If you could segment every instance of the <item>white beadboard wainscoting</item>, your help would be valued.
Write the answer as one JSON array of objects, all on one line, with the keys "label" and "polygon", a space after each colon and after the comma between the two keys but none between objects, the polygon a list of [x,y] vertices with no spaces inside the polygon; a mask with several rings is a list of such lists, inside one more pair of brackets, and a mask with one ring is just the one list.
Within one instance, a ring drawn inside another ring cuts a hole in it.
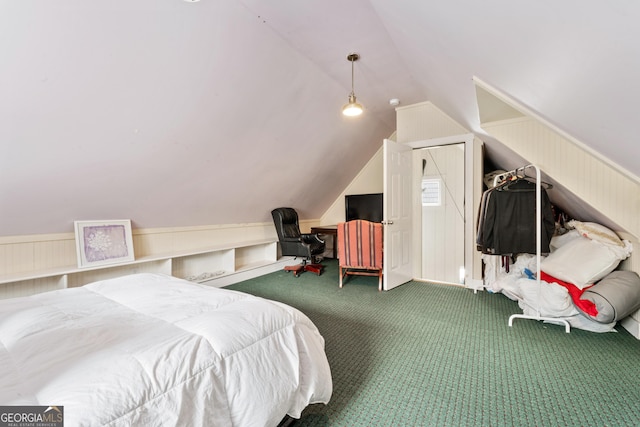
[{"label": "white beadboard wainscoting", "polygon": [[[233,224],[177,228],[133,229],[133,238],[135,261],[98,267],[78,268],[77,263],[75,233],[0,237],[0,298],[24,296],[46,291],[84,285],[91,282],[133,273],[154,272],[174,275],[178,277],[193,278],[201,276],[198,280],[215,286],[223,286],[280,269],[283,262],[288,262],[289,258],[281,258],[278,251],[277,238],[273,223]],[[315,225],[317,221],[300,221],[303,231]]]}]

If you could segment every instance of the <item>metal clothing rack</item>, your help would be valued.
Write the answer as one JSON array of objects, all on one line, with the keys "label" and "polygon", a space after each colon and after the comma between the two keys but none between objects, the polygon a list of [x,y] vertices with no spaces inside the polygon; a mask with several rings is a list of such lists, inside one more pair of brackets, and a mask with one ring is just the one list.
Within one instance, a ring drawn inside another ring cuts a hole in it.
[{"label": "metal clothing rack", "polygon": [[536,315],[516,314],[511,315],[508,322],[509,327],[513,327],[513,322],[516,318],[527,319],[542,321],[548,321],[554,323],[560,323],[564,324],[566,333],[570,333],[570,326],[568,321],[562,318],[544,317],[540,315],[541,287],[541,224],[542,220],[541,209],[541,176],[539,168],[536,165],[530,164],[499,175],[494,178],[494,186],[500,182],[512,177],[526,177],[526,170],[530,168],[534,168],[536,173],[536,260],[537,303],[536,307],[531,307],[536,310]]}]

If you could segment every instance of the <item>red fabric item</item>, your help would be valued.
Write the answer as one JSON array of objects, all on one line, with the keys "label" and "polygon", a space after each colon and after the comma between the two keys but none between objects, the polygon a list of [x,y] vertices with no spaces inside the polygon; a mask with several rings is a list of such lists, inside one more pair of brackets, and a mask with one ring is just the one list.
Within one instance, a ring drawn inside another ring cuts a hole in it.
[{"label": "red fabric item", "polygon": [[578,288],[577,286],[571,283],[565,282],[541,271],[541,280],[542,280],[548,283],[555,283],[566,288],[568,291],[573,301],[574,305],[589,316],[594,317],[598,315],[597,307],[592,301],[580,299],[581,296],[584,291],[593,285],[588,286],[583,289]]}]

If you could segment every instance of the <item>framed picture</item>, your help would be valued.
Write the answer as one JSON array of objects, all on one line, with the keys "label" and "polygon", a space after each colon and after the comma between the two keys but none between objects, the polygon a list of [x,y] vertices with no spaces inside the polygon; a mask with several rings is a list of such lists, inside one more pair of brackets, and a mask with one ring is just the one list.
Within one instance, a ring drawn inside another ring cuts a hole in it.
[{"label": "framed picture", "polygon": [[109,220],[105,221],[75,221],[75,227],[78,267],[86,267],[122,263],[134,260],[134,256],[131,224],[130,220]]}]

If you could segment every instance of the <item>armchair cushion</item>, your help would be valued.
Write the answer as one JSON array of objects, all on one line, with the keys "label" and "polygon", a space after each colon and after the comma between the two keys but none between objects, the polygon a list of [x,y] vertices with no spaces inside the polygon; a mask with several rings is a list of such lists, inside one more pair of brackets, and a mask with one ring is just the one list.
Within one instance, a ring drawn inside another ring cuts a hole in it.
[{"label": "armchair cushion", "polygon": [[343,285],[343,278],[348,275],[355,275],[378,276],[378,289],[382,291],[383,271],[383,231],[381,223],[375,223],[363,220],[351,220],[353,221],[343,222],[338,224],[337,233],[340,279],[339,285],[341,289]]},{"label": "armchair cushion", "polygon": [[383,236],[381,224],[362,220],[356,220],[338,224],[339,257],[341,266],[366,269],[377,269],[382,268],[383,244],[382,240]]}]

